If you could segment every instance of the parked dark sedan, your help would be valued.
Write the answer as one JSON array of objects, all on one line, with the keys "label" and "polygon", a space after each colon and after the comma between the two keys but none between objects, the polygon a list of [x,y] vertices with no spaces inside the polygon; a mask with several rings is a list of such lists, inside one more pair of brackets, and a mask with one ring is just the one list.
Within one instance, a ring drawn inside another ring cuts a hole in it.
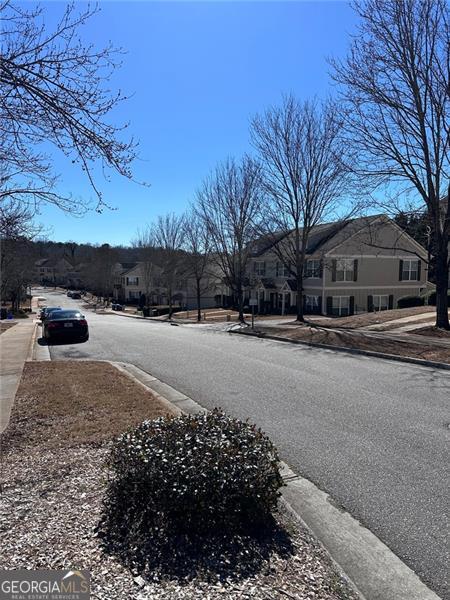
[{"label": "parked dark sedan", "polygon": [[45,307],[41,309],[39,316],[41,320],[41,321],[45,321],[49,316],[52,312],[62,310],[61,307]]},{"label": "parked dark sedan", "polygon": [[89,335],[88,324],[84,316],[78,310],[70,310],[62,309],[57,311],[52,312],[45,321],[43,327],[43,337],[49,341],[52,340],[76,339],[83,342],[89,340]]}]

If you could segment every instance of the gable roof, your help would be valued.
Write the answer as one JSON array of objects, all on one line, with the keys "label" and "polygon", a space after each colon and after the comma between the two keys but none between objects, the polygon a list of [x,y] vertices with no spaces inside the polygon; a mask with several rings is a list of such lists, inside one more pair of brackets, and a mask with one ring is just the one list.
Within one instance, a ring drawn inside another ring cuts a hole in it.
[{"label": "gable roof", "polygon": [[[380,214],[367,217],[361,217],[352,219],[319,224],[312,227],[309,236],[306,250],[307,254],[312,254],[325,246],[330,247],[341,242],[336,239],[337,235],[345,230],[346,234],[341,237],[347,237],[352,232],[349,230],[354,230],[353,233],[380,218]],[[274,234],[268,234],[255,241],[252,256],[257,257],[263,255],[295,230],[291,230],[287,232],[278,232]],[[300,228],[300,236],[302,233],[302,228]]]},{"label": "gable roof", "polygon": [[[400,230],[399,226],[391,219],[385,215],[381,214],[366,216],[329,223],[318,224],[311,229],[307,244],[306,253],[311,255],[319,251],[323,254],[328,253],[335,248],[341,245],[356,235],[366,230],[370,231],[370,228],[378,222],[390,225],[396,229]],[[258,257],[264,254],[293,232],[293,230],[286,232],[263,236],[256,241],[252,257]],[[406,240],[416,248],[417,252],[426,255],[426,250],[402,229],[402,238]],[[303,230],[300,229],[300,236]]]}]

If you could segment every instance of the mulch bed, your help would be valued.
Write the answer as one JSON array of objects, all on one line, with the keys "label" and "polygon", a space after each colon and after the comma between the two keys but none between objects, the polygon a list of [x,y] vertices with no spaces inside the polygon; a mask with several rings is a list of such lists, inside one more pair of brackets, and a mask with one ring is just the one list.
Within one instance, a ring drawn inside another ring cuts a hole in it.
[{"label": "mulch bed", "polygon": [[381,324],[386,322],[429,312],[435,312],[435,307],[429,306],[414,307],[376,312],[366,313],[350,316],[349,317],[314,319],[313,324],[318,326],[329,327],[335,327],[347,329],[356,329],[370,325]]},{"label": "mulch bed", "polygon": [[12,327],[17,324],[17,322],[5,321],[0,321],[0,335]]},{"label": "mulch bed", "polygon": [[429,337],[433,337],[450,340],[450,331],[439,329],[433,326],[428,326],[419,329],[415,329],[411,332],[415,335],[421,335]]},{"label": "mulch bed", "polygon": [[92,599],[107,600],[242,599],[246,598],[277,599],[357,600],[356,596],[337,573],[325,552],[317,544],[308,532],[293,527],[286,515],[277,515],[278,524],[289,538],[289,552],[262,553],[257,570],[242,577],[239,564],[244,565],[247,546],[240,541],[241,555],[239,561],[230,564],[226,554],[222,558],[220,577],[211,573],[184,580],[157,577],[144,579],[139,573],[129,571],[116,557],[104,552],[96,534],[106,482],[104,460],[111,445],[111,438],[132,424],[167,413],[167,409],[150,394],[106,363],[74,362],[60,362],[27,363],[16,400],[11,423],[4,436],[2,474],[3,492],[0,507],[0,562],[3,569],[89,569],[92,577]]},{"label": "mulch bed", "polygon": [[[407,341],[400,341],[372,336],[367,334],[349,333],[343,330],[339,331],[329,330],[318,327],[311,327],[304,325],[291,326],[258,328],[258,333],[276,336],[288,339],[348,348],[371,351],[432,361],[450,363],[450,349],[424,344]],[[249,333],[244,330],[239,333]],[[416,329],[412,333],[416,334]]]}]

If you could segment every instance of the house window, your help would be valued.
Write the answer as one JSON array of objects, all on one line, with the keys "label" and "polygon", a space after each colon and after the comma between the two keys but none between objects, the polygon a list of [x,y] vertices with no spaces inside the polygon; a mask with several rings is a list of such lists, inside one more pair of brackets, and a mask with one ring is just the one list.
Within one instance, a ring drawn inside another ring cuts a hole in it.
[{"label": "house window", "polygon": [[307,311],[317,311],[319,307],[319,296],[315,295],[306,295],[305,298],[305,306]]},{"label": "house window", "polygon": [[419,279],[418,274],[419,269],[418,265],[419,261],[417,260],[412,260],[408,259],[402,261],[402,275],[401,279],[404,281],[416,281]]},{"label": "house window", "polygon": [[132,300],[139,300],[140,296],[140,293],[137,291],[129,291],[129,299]]},{"label": "house window", "polygon": [[131,286],[135,286],[139,285],[139,277],[128,277],[126,279],[127,281],[127,285]]},{"label": "house window", "polygon": [[305,277],[308,278],[320,278],[321,274],[320,263],[321,261],[317,259],[310,259],[306,261]]},{"label": "house window", "polygon": [[337,316],[348,316],[350,313],[350,296],[332,296],[332,315]]},{"label": "house window", "polygon": [[388,310],[389,306],[389,299],[388,295],[374,295],[373,298],[373,310],[375,311],[379,311]]},{"label": "house window", "polygon": [[266,271],[265,266],[265,262],[263,261],[256,261],[254,264],[254,271],[256,275],[260,276],[264,276]]},{"label": "house window", "polygon": [[281,262],[277,262],[276,265],[276,276],[279,277],[288,277],[290,276],[290,272],[289,268],[285,264]]},{"label": "house window", "polygon": [[354,259],[336,259],[336,281],[341,281],[348,282],[354,280]]}]

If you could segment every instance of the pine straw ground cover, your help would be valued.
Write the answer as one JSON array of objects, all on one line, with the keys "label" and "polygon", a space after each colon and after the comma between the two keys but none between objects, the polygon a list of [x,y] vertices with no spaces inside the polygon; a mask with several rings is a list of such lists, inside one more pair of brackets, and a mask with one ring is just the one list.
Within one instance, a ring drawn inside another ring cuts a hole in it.
[{"label": "pine straw ground cover", "polygon": [[[189,562],[193,576],[181,579],[165,573],[163,564],[157,572],[144,574],[129,571],[115,556],[105,553],[96,534],[105,486],[104,460],[111,446],[111,439],[130,426],[167,413],[167,408],[148,392],[107,363],[66,361],[26,363],[10,424],[3,438],[2,479],[3,491],[0,502],[0,563],[4,569],[30,568],[35,569],[89,569],[92,577],[92,598],[104,600],[184,599],[195,600],[226,598],[353,600],[357,598],[338,574],[325,553],[307,532],[293,526],[285,514],[278,515],[272,538],[237,536],[229,539],[221,532],[221,546],[206,542],[202,552],[198,552],[196,557],[184,556],[183,573]],[[200,555],[207,559],[200,564],[196,561]]]},{"label": "pine straw ground cover", "polygon": [[[409,340],[402,341],[385,337],[380,333],[375,334],[322,328],[317,326],[297,325],[270,327],[258,326],[256,333],[263,337],[264,335],[275,336],[289,340],[334,346],[382,353],[438,362],[450,363],[450,348]],[[247,335],[255,335],[249,330],[243,329],[236,333]],[[417,334],[416,330],[410,333]]]}]

